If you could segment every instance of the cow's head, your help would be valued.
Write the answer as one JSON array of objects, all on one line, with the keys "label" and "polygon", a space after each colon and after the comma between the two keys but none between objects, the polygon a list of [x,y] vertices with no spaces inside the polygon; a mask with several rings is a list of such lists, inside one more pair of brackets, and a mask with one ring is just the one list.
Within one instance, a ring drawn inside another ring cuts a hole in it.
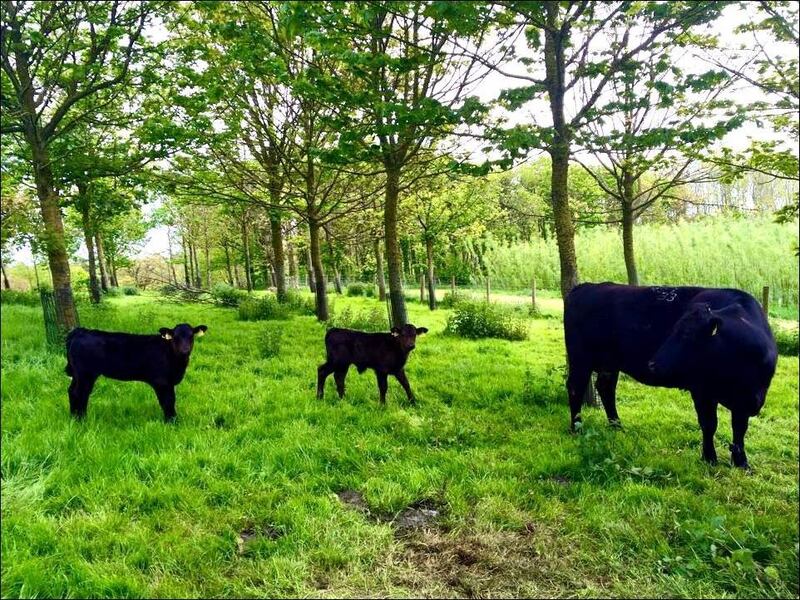
[{"label": "cow's head", "polygon": [[416,338],[417,336],[428,332],[428,329],[424,327],[417,328],[412,324],[407,324],[400,327],[391,327],[391,333],[398,341],[401,347],[405,352],[409,352],[415,348]]},{"label": "cow's head", "polygon": [[699,304],[691,307],[676,323],[670,335],[648,363],[649,370],[658,377],[681,377],[698,369],[702,369],[704,360],[719,342],[723,323],[722,317],[712,310],[708,304]]},{"label": "cow's head", "polygon": [[162,338],[169,343],[172,349],[176,354],[187,356],[191,353],[195,336],[202,336],[208,329],[206,325],[200,325],[194,328],[188,324],[184,323],[176,326],[172,329],[162,327],[159,331]]}]

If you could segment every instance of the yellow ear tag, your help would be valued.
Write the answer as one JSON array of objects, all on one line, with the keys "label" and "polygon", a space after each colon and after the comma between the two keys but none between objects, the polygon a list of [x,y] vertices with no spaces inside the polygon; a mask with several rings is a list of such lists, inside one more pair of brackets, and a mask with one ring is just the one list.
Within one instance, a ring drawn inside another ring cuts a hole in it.
[{"label": "yellow ear tag", "polygon": [[206,333],[205,332],[204,330],[198,330],[198,332],[194,335],[198,336],[202,336]]},{"label": "yellow ear tag", "polygon": [[171,340],[172,339],[172,335],[168,333],[165,333],[162,337],[167,340]]},{"label": "yellow ear tag", "polygon": [[718,326],[719,325],[715,325],[711,333],[711,336],[713,336],[717,334]]},{"label": "yellow ear tag", "polygon": [[398,337],[399,335],[399,333],[395,332],[391,332],[391,335],[394,337]]}]

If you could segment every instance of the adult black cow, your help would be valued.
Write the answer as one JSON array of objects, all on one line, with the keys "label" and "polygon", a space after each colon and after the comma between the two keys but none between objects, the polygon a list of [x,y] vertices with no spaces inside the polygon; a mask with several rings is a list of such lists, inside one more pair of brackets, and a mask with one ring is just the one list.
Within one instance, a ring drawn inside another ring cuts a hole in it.
[{"label": "adult black cow", "polygon": [[710,463],[717,463],[714,437],[717,426],[717,403],[731,410],[733,439],[730,449],[734,465],[747,468],[748,464],[743,443],[749,419],[761,410],[776,367],[777,348],[762,308],[752,296],[740,290],[693,287],[638,287],[610,283],[588,284],[575,286],[566,299],[564,316],[564,327],[569,366],[567,385],[573,431],[580,420],[581,401],[593,371],[598,373],[596,386],[610,423],[620,424],[614,400],[618,375],[622,371],[645,385],[685,389],[691,393],[703,435],[703,458]]},{"label": "adult black cow", "polygon": [[409,354],[415,347],[417,336],[425,333],[429,330],[425,327],[417,328],[411,324],[407,324],[400,328],[394,326],[389,333],[370,333],[340,328],[332,328],[326,333],[325,340],[327,361],[318,367],[318,381],[317,396],[320,400],[324,394],[325,379],[333,372],[339,398],[344,396],[346,375],[350,365],[355,365],[359,373],[363,373],[367,368],[375,371],[380,395],[380,401],[385,404],[385,397],[388,386],[388,375],[393,375],[403,387],[411,404],[416,403],[404,369]]},{"label": "adult black cow", "polygon": [[93,330],[82,328],[73,329],[66,338],[67,358],[66,374],[73,378],[69,388],[70,410],[72,415],[80,420],[85,416],[89,396],[97,379],[101,375],[113,379],[128,381],[141,381],[153,386],[167,422],[173,421],[176,417],[175,402],[175,387],[184,377],[192,350],[195,336],[202,336],[207,330],[207,325],[191,326],[183,322],[172,329],[161,327],[159,335],[143,335]]}]

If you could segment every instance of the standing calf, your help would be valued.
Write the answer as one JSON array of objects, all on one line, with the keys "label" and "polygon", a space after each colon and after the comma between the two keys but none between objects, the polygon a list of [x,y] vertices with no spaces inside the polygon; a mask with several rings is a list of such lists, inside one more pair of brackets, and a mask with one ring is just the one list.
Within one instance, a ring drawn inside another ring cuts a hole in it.
[{"label": "standing calf", "polygon": [[764,404],[777,363],[777,348],[762,308],[752,296],[740,290],[693,287],[647,287],[588,283],[574,287],[565,303],[564,326],[569,368],[567,384],[573,430],[580,419],[581,402],[592,372],[598,372],[596,387],[610,422],[619,424],[614,394],[620,371],[647,385],[682,389],[690,391],[703,437],[703,458],[713,464],[717,460],[714,438],[717,427],[717,407],[719,403],[731,411],[733,439],[730,449],[734,466],[748,467],[744,444],[749,417],[757,415]]},{"label": "standing calf", "polygon": [[338,328],[329,329],[325,337],[327,361],[318,368],[318,379],[317,398],[323,398],[325,379],[333,372],[339,398],[343,397],[345,390],[345,378],[350,365],[355,365],[359,373],[363,373],[366,369],[373,369],[376,374],[381,403],[385,403],[385,397],[388,385],[388,375],[393,375],[403,387],[410,402],[414,404],[415,400],[405,373],[404,367],[410,352],[415,346],[416,337],[427,332],[427,328],[416,328],[411,324],[406,324],[401,328],[393,327],[390,333],[370,333]]},{"label": "standing calf", "polygon": [[79,419],[85,416],[89,396],[97,379],[101,375],[113,379],[128,381],[141,381],[153,386],[167,422],[175,420],[175,387],[183,379],[193,347],[194,337],[203,335],[207,330],[206,324],[194,327],[184,323],[177,325],[174,329],[160,328],[160,335],[141,335],[93,330],[78,328],[71,331],[66,338],[67,358],[66,374],[73,378],[69,388],[70,410],[72,415]]}]

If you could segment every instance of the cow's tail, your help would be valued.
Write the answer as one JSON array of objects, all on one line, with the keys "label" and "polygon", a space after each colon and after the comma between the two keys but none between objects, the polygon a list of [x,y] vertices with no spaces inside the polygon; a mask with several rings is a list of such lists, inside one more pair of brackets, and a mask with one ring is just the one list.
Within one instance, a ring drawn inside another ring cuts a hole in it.
[{"label": "cow's tail", "polygon": [[74,375],[74,371],[69,361],[69,350],[72,340],[74,336],[78,330],[78,328],[73,328],[67,335],[65,339],[65,344],[67,352],[67,364],[65,367],[65,372],[68,376],[73,377]]}]

